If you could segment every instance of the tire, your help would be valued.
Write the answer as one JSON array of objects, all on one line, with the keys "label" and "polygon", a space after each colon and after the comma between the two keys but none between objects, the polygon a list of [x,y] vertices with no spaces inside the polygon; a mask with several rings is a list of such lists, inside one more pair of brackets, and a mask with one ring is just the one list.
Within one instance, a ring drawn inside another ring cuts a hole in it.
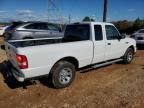
[{"label": "tire", "polygon": [[51,78],[50,78],[51,80],[51,84],[52,82],[53,87],[58,89],[68,87],[73,81],[75,77],[75,71],[76,73],[75,67],[72,63],[65,61],[61,61],[57,63],[52,69],[50,73],[51,74]]},{"label": "tire", "polygon": [[134,50],[132,48],[128,48],[124,56],[123,55],[123,60],[124,64],[130,64],[132,62],[134,55]]}]

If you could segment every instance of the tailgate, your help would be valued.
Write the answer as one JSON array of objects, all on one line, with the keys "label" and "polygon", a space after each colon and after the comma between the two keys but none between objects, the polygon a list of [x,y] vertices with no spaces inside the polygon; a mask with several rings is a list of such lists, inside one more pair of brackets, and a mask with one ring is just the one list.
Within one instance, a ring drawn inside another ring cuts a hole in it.
[{"label": "tailgate", "polygon": [[14,46],[7,42],[5,42],[5,46],[7,57],[10,62],[14,68],[19,69],[19,68],[16,58],[17,50]]}]

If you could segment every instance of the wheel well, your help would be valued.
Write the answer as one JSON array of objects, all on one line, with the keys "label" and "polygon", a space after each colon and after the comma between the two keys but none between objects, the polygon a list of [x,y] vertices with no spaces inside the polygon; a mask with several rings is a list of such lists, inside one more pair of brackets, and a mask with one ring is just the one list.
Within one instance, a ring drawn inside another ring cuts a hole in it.
[{"label": "wheel well", "polygon": [[135,54],[135,49],[133,45],[131,45],[131,46],[127,48],[123,56],[121,57],[123,58],[129,48],[131,48],[134,52]]},{"label": "wheel well", "polygon": [[134,52],[135,50],[133,45],[128,48],[132,48]]},{"label": "wheel well", "polygon": [[[75,67],[77,70],[79,66],[79,63],[77,59],[73,57],[66,57],[61,59],[58,61],[58,62],[62,61],[66,61],[72,63]],[[56,62],[56,63],[57,63],[57,62]]]}]

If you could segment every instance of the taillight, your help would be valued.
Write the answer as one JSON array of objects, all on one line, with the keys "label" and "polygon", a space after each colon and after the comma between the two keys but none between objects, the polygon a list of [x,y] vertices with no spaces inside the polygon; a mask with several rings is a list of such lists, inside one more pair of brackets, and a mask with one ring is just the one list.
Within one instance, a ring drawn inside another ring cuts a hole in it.
[{"label": "taillight", "polygon": [[16,55],[16,59],[20,68],[20,69],[24,69],[28,68],[28,64],[27,57],[23,55]]}]

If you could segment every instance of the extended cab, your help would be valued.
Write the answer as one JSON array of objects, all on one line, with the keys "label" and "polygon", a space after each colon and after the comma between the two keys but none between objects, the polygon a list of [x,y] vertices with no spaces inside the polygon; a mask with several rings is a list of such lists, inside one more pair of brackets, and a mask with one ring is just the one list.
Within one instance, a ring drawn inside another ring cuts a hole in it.
[{"label": "extended cab", "polygon": [[[134,54],[136,51],[136,44],[135,40],[127,37],[120,34],[116,27],[112,24],[111,23],[93,22],[82,22],[84,23],[79,23],[67,25],[65,31],[64,38],[60,39],[58,39],[59,41],[51,43],[45,44],[25,46],[26,47],[18,46],[15,42],[20,42],[24,40],[18,41],[14,41],[6,42],[6,52],[9,60],[12,66],[11,71],[13,75],[18,81],[22,82],[28,79],[31,79],[37,77],[44,76],[48,76],[48,77],[55,88],[62,88],[66,87],[71,84],[74,79],[76,70],[87,66],[99,67],[102,66],[116,62],[122,61],[126,64],[129,64],[133,59]],[[36,42],[38,40],[32,40]],[[31,40],[26,40],[29,41],[33,41]],[[44,41],[46,40],[42,40],[40,41]]]}]

